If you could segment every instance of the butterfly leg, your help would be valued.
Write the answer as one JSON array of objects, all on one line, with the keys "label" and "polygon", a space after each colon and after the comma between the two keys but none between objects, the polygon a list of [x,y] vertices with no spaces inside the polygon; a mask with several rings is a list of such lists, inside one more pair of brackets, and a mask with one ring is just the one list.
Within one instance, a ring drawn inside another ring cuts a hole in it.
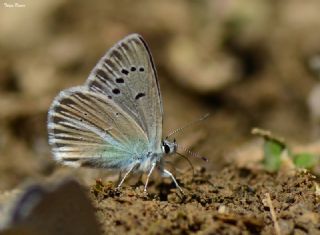
[{"label": "butterfly leg", "polygon": [[182,189],[177,182],[175,178],[171,172],[165,169],[163,169],[162,172],[163,176],[171,177],[177,188],[183,193],[183,190]]},{"label": "butterfly leg", "polygon": [[118,185],[116,189],[118,190],[122,187],[121,186],[126,178],[130,173],[131,171],[132,173],[132,171],[137,165],[138,164],[133,164],[131,168],[127,171],[122,179]]},{"label": "butterfly leg", "polygon": [[117,181],[117,184],[119,184],[122,178],[122,175],[123,171],[121,170],[120,169]]},{"label": "butterfly leg", "polygon": [[157,163],[153,162],[150,170],[148,174],[144,189],[144,192],[147,192],[147,184],[148,186],[149,179],[156,165],[156,164]]}]

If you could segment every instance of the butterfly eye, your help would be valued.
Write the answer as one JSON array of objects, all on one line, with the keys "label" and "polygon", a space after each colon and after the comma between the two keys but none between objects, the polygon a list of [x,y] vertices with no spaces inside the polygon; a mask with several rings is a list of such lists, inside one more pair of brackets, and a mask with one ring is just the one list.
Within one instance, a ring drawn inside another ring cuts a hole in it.
[{"label": "butterfly eye", "polygon": [[164,144],[163,147],[164,147],[164,151],[166,154],[170,153],[170,147],[166,144]]}]

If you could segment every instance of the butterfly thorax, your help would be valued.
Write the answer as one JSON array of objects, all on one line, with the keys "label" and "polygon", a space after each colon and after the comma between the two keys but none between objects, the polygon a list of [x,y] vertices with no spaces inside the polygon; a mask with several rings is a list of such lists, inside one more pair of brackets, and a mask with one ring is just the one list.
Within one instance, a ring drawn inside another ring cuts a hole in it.
[{"label": "butterfly thorax", "polygon": [[154,163],[158,164],[164,156],[167,156],[175,153],[177,148],[177,145],[175,141],[172,142],[166,139],[161,142],[161,150],[159,151],[150,151],[143,155],[139,156],[139,165],[137,168],[137,170],[144,171],[148,171],[151,167],[153,162]]}]

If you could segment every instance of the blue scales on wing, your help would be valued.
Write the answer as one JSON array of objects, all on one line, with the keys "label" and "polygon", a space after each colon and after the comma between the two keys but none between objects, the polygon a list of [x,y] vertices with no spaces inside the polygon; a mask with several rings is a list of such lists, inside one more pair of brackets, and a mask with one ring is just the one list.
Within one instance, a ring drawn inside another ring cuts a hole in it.
[{"label": "blue scales on wing", "polygon": [[148,144],[147,137],[139,125],[125,112],[111,100],[107,99],[101,94],[90,91],[84,86],[69,89],[61,92],[53,102],[49,112],[48,120],[49,142],[53,147],[53,152],[55,159],[65,164],[73,166],[84,166],[108,168],[123,169],[127,167],[133,162],[142,157]]}]

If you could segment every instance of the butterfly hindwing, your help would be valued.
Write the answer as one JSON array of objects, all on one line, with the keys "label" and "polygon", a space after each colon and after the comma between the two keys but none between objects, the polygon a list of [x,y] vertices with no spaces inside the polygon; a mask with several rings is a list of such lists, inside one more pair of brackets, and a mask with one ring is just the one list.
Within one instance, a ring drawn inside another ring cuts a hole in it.
[{"label": "butterfly hindwing", "polygon": [[162,107],[160,91],[152,58],[147,46],[142,37],[136,34],[132,34],[123,39],[113,47],[102,57],[89,76],[86,84],[91,92],[103,94],[108,99],[112,100],[138,124],[146,134],[149,142],[148,149],[157,152],[162,151],[159,149],[162,135]]},{"label": "butterfly hindwing", "polygon": [[49,142],[53,148],[53,153],[56,159],[66,164],[77,166],[86,166],[110,168],[125,168],[143,153],[148,147],[148,140],[146,135],[139,125],[112,100],[107,99],[103,94],[93,92],[84,86],[69,89],[61,92],[54,100],[48,114],[48,120]]}]

